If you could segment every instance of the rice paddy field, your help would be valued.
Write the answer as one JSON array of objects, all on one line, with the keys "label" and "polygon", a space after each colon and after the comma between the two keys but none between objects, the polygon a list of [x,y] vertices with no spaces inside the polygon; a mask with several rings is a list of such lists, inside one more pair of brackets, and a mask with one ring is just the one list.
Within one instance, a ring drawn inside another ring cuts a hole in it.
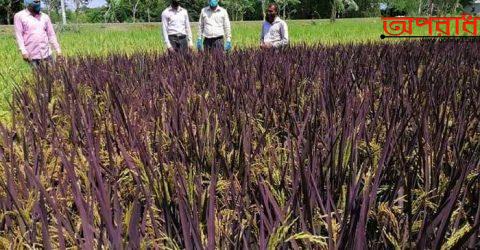
[{"label": "rice paddy field", "polygon": [[[65,57],[75,57],[91,55],[98,56],[105,56],[111,54],[130,54],[138,52],[163,53],[165,49],[160,30],[160,24],[86,24],[82,25],[71,25],[57,32]],[[351,19],[339,20],[333,24],[326,20],[289,21],[291,41],[297,44],[304,43],[309,44],[320,43],[324,44],[353,43],[372,41],[380,41],[379,37],[382,32],[381,19]],[[31,73],[30,67],[22,59],[15,43],[12,26],[0,26],[0,118],[8,119],[8,106],[7,101],[11,95],[12,87],[25,77],[29,77]],[[257,47],[261,22],[232,22],[233,42],[235,48]],[[192,23],[194,38],[197,38],[197,23]]]},{"label": "rice paddy field", "polygon": [[71,26],[59,34],[65,57],[53,65],[32,71],[20,59],[8,27],[3,27],[0,45],[6,59],[1,61],[4,97],[6,118],[0,124],[0,249],[42,248],[49,249],[412,249],[480,249],[480,89],[480,44],[472,40],[417,40],[394,42],[381,42],[382,26],[380,19],[348,19],[332,23],[322,20],[289,22],[293,46],[280,50],[257,50],[259,22],[234,23],[234,51],[227,53],[221,51],[165,54],[157,24]]}]

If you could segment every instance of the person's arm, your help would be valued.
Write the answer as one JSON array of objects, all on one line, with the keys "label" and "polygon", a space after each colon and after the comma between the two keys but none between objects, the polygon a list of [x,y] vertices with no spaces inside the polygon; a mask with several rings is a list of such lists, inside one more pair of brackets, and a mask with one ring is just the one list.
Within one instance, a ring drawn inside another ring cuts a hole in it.
[{"label": "person's arm", "polygon": [[165,45],[166,43],[167,49],[173,48],[172,47],[172,46],[169,39],[168,34],[167,28],[168,20],[167,16],[165,12],[163,12],[162,15],[162,31],[164,39]]},{"label": "person's arm", "polygon": [[57,39],[57,37],[51,21],[49,17],[47,15],[47,27],[46,31],[48,38],[49,42],[52,44],[58,55],[61,55],[61,49]]},{"label": "person's arm", "polygon": [[191,47],[193,46],[193,42],[192,35],[191,27],[189,19],[189,16],[187,10],[184,11],[186,17],[185,18],[185,25],[187,34],[187,38],[189,46]]},{"label": "person's arm", "polygon": [[17,42],[19,49],[21,52],[24,59],[27,59],[29,55],[28,56],[28,52],[25,46],[25,42],[23,36],[23,25],[19,14],[16,14],[14,17],[14,26],[15,34]]},{"label": "person's arm", "polygon": [[229,18],[228,13],[225,9],[224,11],[224,29],[226,40],[227,42],[231,42],[231,37],[232,39],[231,32],[231,26]]},{"label": "person's arm", "polygon": [[274,43],[273,42],[273,47],[277,47],[275,48],[286,46],[288,45],[289,41],[288,27],[286,23],[284,21],[280,27],[280,30],[281,40]]},{"label": "person's arm", "polygon": [[203,38],[204,24],[203,16],[204,12],[202,8],[200,15],[198,25],[198,38],[201,39]]}]

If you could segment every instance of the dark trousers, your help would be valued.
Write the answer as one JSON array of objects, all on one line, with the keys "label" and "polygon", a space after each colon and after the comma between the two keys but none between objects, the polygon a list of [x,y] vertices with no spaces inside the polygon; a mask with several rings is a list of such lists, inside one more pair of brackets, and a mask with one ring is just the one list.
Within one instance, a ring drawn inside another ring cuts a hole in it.
[{"label": "dark trousers", "polygon": [[187,37],[184,35],[169,35],[168,37],[171,44],[175,51],[186,50],[188,49],[188,44]]},{"label": "dark trousers", "polygon": [[52,63],[54,62],[53,57],[51,56],[49,56],[43,59],[33,59],[29,61],[30,65],[35,69],[39,67],[41,65]]},{"label": "dark trousers", "polygon": [[223,51],[224,45],[224,37],[222,36],[218,37],[212,38],[205,38],[204,41],[204,46],[205,50],[222,49]]}]

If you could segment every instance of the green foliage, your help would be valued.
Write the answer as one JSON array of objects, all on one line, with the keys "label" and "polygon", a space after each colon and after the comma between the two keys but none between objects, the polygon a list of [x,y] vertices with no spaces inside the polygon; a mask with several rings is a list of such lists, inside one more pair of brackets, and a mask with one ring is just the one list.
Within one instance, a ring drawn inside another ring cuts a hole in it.
[{"label": "green foliage", "polygon": [[[432,10],[434,10],[432,14],[439,15],[457,14],[461,13],[463,9],[462,6],[467,4],[471,1],[447,0],[432,0],[433,6]],[[426,5],[427,9],[426,8],[425,13],[430,13],[428,8],[430,7]]]},{"label": "green foliage", "polygon": [[[49,15],[53,23],[61,23],[62,17],[60,13],[58,12],[51,12],[50,15]],[[66,17],[68,21],[72,21],[75,20],[75,16],[76,14],[74,11],[66,9]],[[43,10],[44,12],[49,10]]]},{"label": "green foliage", "polygon": [[[230,19],[236,21],[241,21],[243,20],[246,13],[254,11],[255,5],[257,1],[258,0],[226,0],[222,1],[222,3],[225,8],[226,8],[229,14]],[[260,16],[256,18],[260,20]]]},{"label": "green foliage", "polygon": [[[74,2],[79,7],[76,11],[67,10],[67,21],[72,22],[87,23],[110,22],[114,23],[121,22],[157,22],[161,21],[161,12],[170,4],[170,0],[106,0],[106,6],[93,9],[86,8],[84,0],[75,0]],[[276,2],[279,6],[279,11],[282,16],[287,18],[300,19],[326,18],[330,17],[332,1],[326,0],[321,1],[315,0],[273,0],[269,1],[265,0],[265,3]],[[261,1],[257,0],[222,0],[219,4],[228,10],[232,20],[261,20],[263,17],[263,10]],[[358,4],[353,0],[335,0],[337,5],[337,12],[343,17],[354,17],[371,16],[376,12],[371,11],[372,7],[370,5]],[[21,4],[21,0],[0,0],[0,23],[7,23],[7,18],[11,22],[13,18],[13,14],[22,8]],[[180,0],[181,5],[188,9],[191,20],[196,21],[200,12],[203,7],[207,6],[207,0]],[[62,20],[59,13],[60,5],[58,0],[44,0],[45,6],[44,12],[48,13],[54,21]],[[357,0],[366,2],[368,0]],[[71,14],[75,11],[75,15]]]},{"label": "green foliage", "polygon": [[355,2],[357,3],[358,7],[358,11],[357,11],[351,14],[354,16],[371,17],[376,16],[380,16],[379,0],[356,0]]},{"label": "green foliage", "polygon": [[418,12],[419,4],[421,4],[423,0],[385,0],[384,3],[386,3],[389,7],[393,8],[398,11],[403,11],[410,15],[415,14]]},{"label": "green foliage", "polygon": [[284,18],[286,18],[290,16],[292,14],[297,12],[296,6],[302,2],[299,0],[274,0],[274,2],[278,4],[279,8],[279,13],[281,13]]},{"label": "green foliage", "polygon": [[463,12],[463,7],[473,3],[473,0],[386,0],[381,2],[387,3],[391,7],[399,11],[403,11],[409,15],[454,15],[459,14]]},{"label": "green foliage", "polygon": [[14,14],[22,9],[23,9],[23,1],[21,0],[0,0],[0,24],[12,24],[13,22],[13,18]]},{"label": "green foliage", "polygon": [[82,12],[80,12],[79,17],[79,22],[84,23],[99,23],[104,22],[105,17],[104,15],[106,11],[106,8],[104,7],[100,8],[95,8],[87,9]]}]

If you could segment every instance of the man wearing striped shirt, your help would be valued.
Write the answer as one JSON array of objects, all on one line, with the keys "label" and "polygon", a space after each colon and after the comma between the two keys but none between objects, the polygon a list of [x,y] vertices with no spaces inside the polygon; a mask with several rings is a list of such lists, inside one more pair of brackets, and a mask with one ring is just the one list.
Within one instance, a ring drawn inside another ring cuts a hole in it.
[{"label": "man wearing striped shirt", "polygon": [[281,20],[278,16],[278,6],[273,3],[268,5],[266,16],[266,21],[263,22],[261,33],[261,48],[278,48],[282,47],[287,46],[289,42],[288,27],[285,21]]},{"label": "man wearing striped shirt", "polygon": [[[200,14],[199,25],[199,37],[197,40],[197,47],[200,51],[203,45],[206,50],[219,49],[223,48],[228,51],[232,48],[231,35],[231,26],[228,14],[226,10],[218,5],[218,0],[209,0],[209,6],[202,9]],[[224,46],[224,39],[226,42]],[[203,44],[201,43],[203,38]]]},{"label": "man wearing striped shirt", "polygon": [[24,0],[25,9],[15,14],[14,19],[14,26],[17,43],[24,60],[28,62],[35,67],[44,62],[52,61],[52,53],[50,45],[51,43],[59,56],[61,55],[61,50],[51,21],[48,15],[41,12],[41,5],[40,0]]},{"label": "man wearing striped shirt", "polygon": [[187,10],[181,7],[178,0],[172,0],[170,6],[162,12],[162,27],[164,39],[167,48],[170,52],[174,52],[182,50],[186,50],[190,47],[193,47],[192,34]]}]

